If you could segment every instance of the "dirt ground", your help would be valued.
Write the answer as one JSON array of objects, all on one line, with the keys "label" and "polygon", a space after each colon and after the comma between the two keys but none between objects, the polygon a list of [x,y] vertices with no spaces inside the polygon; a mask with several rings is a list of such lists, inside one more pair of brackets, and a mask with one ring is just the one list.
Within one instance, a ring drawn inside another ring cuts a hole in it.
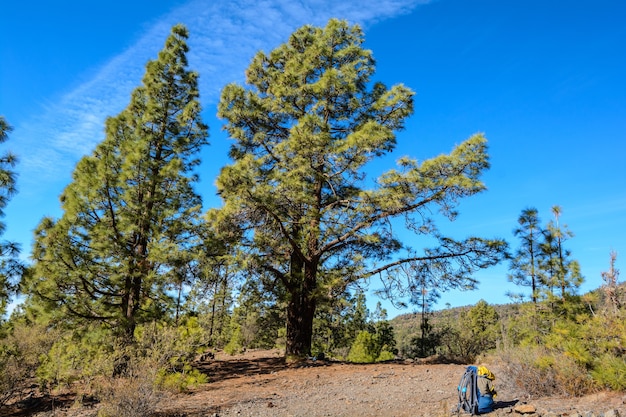
[{"label": "dirt ground", "polygon": [[[309,417],[336,416],[376,417],[435,417],[450,416],[457,403],[456,387],[466,366],[453,364],[397,362],[364,365],[312,360],[296,365],[285,364],[279,351],[250,351],[238,356],[217,355],[214,360],[199,363],[199,367],[210,376],[210,381],[189,393],[168,396],[160,401],[156,408],[158,417],[270,417],[296,416]],[[590,411],[599,416],[607,410],[618,410],[620,416],[626,416],[626,396],[622,393],[600,393],[581,398],[525,398],[524,393],[516,392],[497,378],[498,408],[490,416],[515,416],[512,406],[526,403],[536,407],[538,416],[551,411],[560,415],[574,415],[574,409],[583,415]],[[90,417],[97,415],[97,404],[85,407],[69,407],[69,398],[64,407],[62,399],[58,399],[53,412],[41,401],[29,409],[23,408],[0,412],[1,416],[76,417]],[[495,373],[498,378],[498,367],[487,364]]]},{"label": "dirt ground", "polygon": [[[217,355],[214,361],[204,363],[200,366],[211,378],[210,383],[189,394],[175,396],[165,400],[159,410],[161,416],[176,417],[208,416],[219,417],[271,417],[295,416],[310,417],[335,416],[354,417],[437,417],[450,416],[457,403],[457,386],[466,365],[408,362],[396,362],[364,365],[310,360],[298,365],[286,366],[279,351],[252,351],[239,356]],[[490,416],[510,416],[514,406],[526,403],[536,407],[538,414],[547,411],[564,414],[577,410],[582,414],[591,411],[598,415],[610,409],[617,410],[626,417],[626,395],[617,393],[601,393],[581,398],[529,398],[496,380],[498,408]],[[498,376],[498,367],[487,364]]]}]

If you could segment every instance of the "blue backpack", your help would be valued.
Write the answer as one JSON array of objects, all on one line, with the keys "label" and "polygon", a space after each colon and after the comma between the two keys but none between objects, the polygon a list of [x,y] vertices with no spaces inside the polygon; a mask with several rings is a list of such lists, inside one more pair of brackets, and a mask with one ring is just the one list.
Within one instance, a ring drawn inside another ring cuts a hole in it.
[{"label": "blue backpack", "polygon": [[468,366],[463,375],[458,386],[458,398],[459,400],[456,412],[460,412],[462,410],[473,415],[478,415],[478,399],[477,376],[477,366]]}]

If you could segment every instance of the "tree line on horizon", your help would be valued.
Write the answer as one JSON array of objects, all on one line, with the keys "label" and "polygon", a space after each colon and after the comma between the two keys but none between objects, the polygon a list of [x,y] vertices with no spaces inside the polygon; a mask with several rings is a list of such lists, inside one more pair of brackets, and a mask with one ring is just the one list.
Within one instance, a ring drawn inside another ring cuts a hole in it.
[{"label": "tree line on horizon", "polygon": [[[421,336],[411,344],[423,354],[444,346],[443,335],[462,341],[463,334],[429,328],[429,308],[439,292],[454,288],[475,289],[474,271],[510,260],[511,281],[531,288],[532,310],[519,314],[507,330],[507,348],[527,343],[546,345],[545,334],[564,320],[577,329],[590,321],[624,316],[612,257],[613,314],[586,314],[591,304],[575,294],[582,281],[579,267],[564,243],[573,234],[560,222],[561,208],[553,207],[554,218],[542,229],[536,209],[524,209],[514,234],[522,243],[512,255],[505,239],[474,236],[460,240],[441,234],[436,223],[457,217],[460,200],[486,190],[480,176],[489,168],[486,137],[476,133],[447,153],[421,162],[405,156],[373,181],[366,179],[366,164],[394,150],[397,133],[413,113],[413,91],[401,84],[390,87],[371,80],[376,67],[371,51],[364,49],[362,29],[332,18],[325,27],[303,26],[269,54],[257,52],[246,72],[246,85],[230,84],[223,88],[217,111],[231,140],[230,163],[222,168],[216,180],[222,206],[204,211],[197,190],[199,153],[208,143],[208,126],[202,121],[197,74],[188,68],[187,28],[175,25],[156,59],[148,62],[142,84],[133,91],[126,109],[105,121],[105,139],[79,161],[60,199],[63,214],[58,218],[43,218],[36,229],[30,266],[19,263],[17,246],[7,242],[0,244],[0,308],[18,290],[26,299],[1,326],[0,362],[5,393],[15,394],[15,382],[36,377],[46,388],[75,381],[110,381],[109,377],[130,378],[139,384],[141,375],[157,385],[181,389],[207,380],[192,364],[198,352],[219,348],[234,353],[247,347],[281,347],[288,361],[323,355],[361,363],[392,359],[399,353],[393,329],[380,306],[369,314],[361,287],[369,277],[381,276],[388,297],[405,297],[422,310]],[[15,192],[14,155],[0,157],[0,213]],[[480,302],[467,329],[484,332],[502,323]],[[616,337],[601,365],[619,371],[625,356],[623,338]],[[434,242],[426,249],[411,248],[398,234],[399,219],[418,241]],[[492,336],[468,337],[482,352],[494,349]],[[102,398],[120,397],[113,384],[103,385]],[[11,126],[1,117],[1,141],[7,140]],[[591,369],[599,364],[591,359],[573,364]],[[625,388],[596,377],[597,385]]]}]

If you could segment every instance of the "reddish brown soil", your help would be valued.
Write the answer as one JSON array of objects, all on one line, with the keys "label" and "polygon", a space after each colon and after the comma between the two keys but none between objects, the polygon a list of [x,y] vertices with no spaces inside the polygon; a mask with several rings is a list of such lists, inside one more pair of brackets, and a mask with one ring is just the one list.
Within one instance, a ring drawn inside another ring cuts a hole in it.
[{"label": "reddish brown soil", "polygon": [[[286,364],[278,351],[253,351],[237,356],[219,355],[213,360],[199,364],[199,368],[210,376],[210,382],[185,394],[169,395],[156,404],[158,417],[209,417],[248,416],[263,417],[300,416],[305,417],[330,416],[431,417],[450,416],[457,402],[456,386],[466,366],[454,364],[395,362],[363,365],[311,360],[295,365]],[[512,411],[513,404],[528,403],[537,408],[536,416],[552,411],[558,415],[574,415],[574,409],[581,414],[592,411],[599,415],[607,410],[618,410],[621,416],[626,416],[626,395],[618,393],[601,393],[581,398],[525,398],[523,393],[514,392],[499,380],[499,406],[490,416],[520,415]],[[10,407],[0,412],[0,416],[35,416],[92,417],[97,414],[98,404],[89,404],[85,407],[71,406],[70,398],[57,398],[54,411],[50,408],[52,400],[48,397],[35,400],[31,407]],[[497,365],[490,368],[498,375]]]}]

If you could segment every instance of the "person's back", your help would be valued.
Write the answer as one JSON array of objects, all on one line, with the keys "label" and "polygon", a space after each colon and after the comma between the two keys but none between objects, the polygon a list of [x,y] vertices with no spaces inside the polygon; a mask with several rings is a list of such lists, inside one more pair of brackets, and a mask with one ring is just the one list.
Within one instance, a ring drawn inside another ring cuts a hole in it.
[{"label": "person's back", "polygon": [[481,413],[492,411],[494,406],[494,399],[497,393],[494,386],[495,375],[484,366],[479,366],[477,374],[478,374],[477,382],[478,394],[478,412]]}]

